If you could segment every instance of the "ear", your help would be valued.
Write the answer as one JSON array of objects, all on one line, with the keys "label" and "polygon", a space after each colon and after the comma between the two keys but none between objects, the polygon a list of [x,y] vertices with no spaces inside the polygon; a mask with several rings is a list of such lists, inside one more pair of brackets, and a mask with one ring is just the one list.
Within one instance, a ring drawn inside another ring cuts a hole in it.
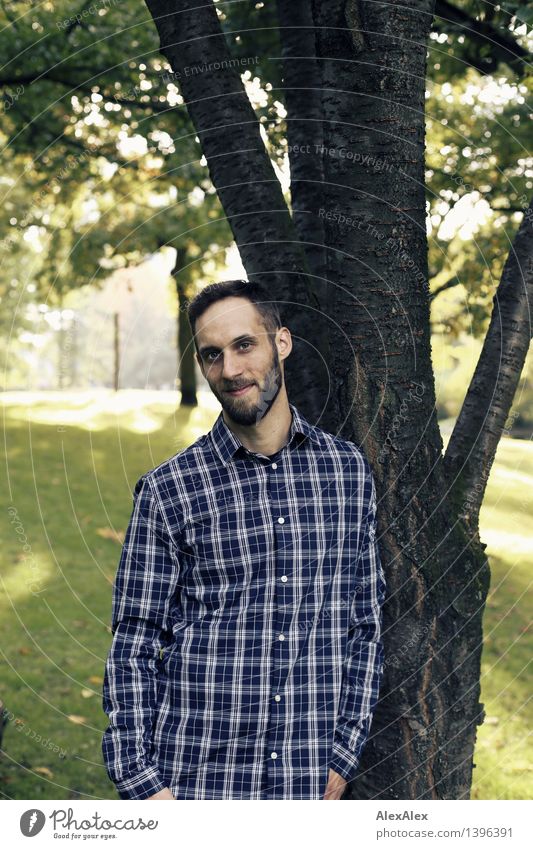
[{"label": "ear", "polygon": [[277,344],[280,360],[283,360],[288,357],[292,350],[292,337],[290,331],[287,327],[283,326],[277,330],[278,338],[278,344]]}]

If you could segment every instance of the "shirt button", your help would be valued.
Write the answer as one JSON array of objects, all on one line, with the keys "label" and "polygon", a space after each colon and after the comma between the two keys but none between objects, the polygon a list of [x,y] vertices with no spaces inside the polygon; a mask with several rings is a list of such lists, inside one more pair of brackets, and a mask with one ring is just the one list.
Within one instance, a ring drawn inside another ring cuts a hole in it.
[{"label": "shirt button", "polygon": [[284,576],[281,576],[280,580],[285,583],[288,579],[286,575],[282,575]]},{"label": "shirt button", "polygon": [[281,701],[281,696],[278,694],[277,693],[274,697],[274,700],[277,702]]},{"label": "shirt button", "polygon": [[280,634],[278,638],[280,642],[285,640],[285,636],[282,634]]},{"label": "shirt button", "polygon": [[277,469],[277,463],[272,463],[272,467],[273,469]]},{"label": "shirt button", "polygon": [[283,524],[285,521],[285,519],[283,517],[279,517],[281,518],[277,518],[279,519],[277,520],[279,524]]},{"label": "shirt button", "polygon": [[271,758],[274,759],[276,759],[278,756],[276,752],[272,752],[271,754]]}]

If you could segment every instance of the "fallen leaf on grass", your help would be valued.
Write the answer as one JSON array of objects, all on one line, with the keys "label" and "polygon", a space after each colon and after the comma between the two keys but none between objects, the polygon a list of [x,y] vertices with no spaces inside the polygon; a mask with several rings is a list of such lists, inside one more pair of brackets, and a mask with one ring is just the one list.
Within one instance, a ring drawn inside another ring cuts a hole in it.
[{"label": "fallen leaf on grass", "polygon": [[82,698],[89,698],[95,695],[94,691],[89,689],[83,689],[81,690],[81,694]]},{"label": "fallen leaf on grass", "polygon": [[89,682],[96,685],[99,684],[103,683],[103,676],[93,675],[88,678]]},{"label": "fallen leaf on grass", "polygon": [[124,542],[125,533],[122,531],[117,531],[111,528],[106,527],[104,528],[97,528],[96,533],[103,538],[110,539],[117,542],[121,544]]},{"label": "fallen leaf on grass", "polygon": [[52,779],[53,777],[53,772],[47,767],[35,767],[34,766],[33,771],[48,778]]},{"label": "fallen leaf on grass", "polygon": [[86,717],[74,714],[70,714],[66,716],[69,720],[75,724],[84,724],[88,721]]}]

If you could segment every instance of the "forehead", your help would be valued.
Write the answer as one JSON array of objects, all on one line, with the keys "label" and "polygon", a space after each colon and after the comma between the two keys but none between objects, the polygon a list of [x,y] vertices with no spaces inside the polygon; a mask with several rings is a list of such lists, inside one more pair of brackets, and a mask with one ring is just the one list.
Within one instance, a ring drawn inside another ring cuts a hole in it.
[{"label": "forehead", "polygon": [[230,344],[237,337],[247,334],[263,337],[266,332],[262,322],[262,317],[254,305],[245,298],[229,297],[211,304],[197,320],[196,325],[196,340],[199,347],[210,345],[222,348]]}]

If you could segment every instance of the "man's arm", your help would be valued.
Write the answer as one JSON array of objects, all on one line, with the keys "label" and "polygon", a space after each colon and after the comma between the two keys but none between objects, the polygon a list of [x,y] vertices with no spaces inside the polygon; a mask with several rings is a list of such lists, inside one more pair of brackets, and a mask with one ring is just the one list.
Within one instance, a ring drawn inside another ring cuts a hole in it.
[{"label": "man's arm", "polygon": [[112,619],[113,640],[106,662],[103,687],[103,709],[110,719],[102,740],[102,751],[107,772],[122,799],[148,799],[166,788],[155,763],[150,760],[152,726],[157,711],[157,685],[159,650],[168,643],[168,634],[171,630],[171,610],[173,597],[178,585],[179,570],[176,547],[171,539],[157,496],[148,479],[141,477],[135,486],[133,511],[128,526],[113,588]]},{"label": "man's arm", "polygon": [[330,768],[347,781],[352,780],[356,775],[360,758],[370,730],[373,710],[378,698],[383,661],[383,645],[381,637],[382,609],[386,586],[376,541],[376,493],[374,480],[369,464],[365,462],[370,479],[371,490],[358,569],[357,586],[351,610],[351,622],[343,673],[343,679]]}]

